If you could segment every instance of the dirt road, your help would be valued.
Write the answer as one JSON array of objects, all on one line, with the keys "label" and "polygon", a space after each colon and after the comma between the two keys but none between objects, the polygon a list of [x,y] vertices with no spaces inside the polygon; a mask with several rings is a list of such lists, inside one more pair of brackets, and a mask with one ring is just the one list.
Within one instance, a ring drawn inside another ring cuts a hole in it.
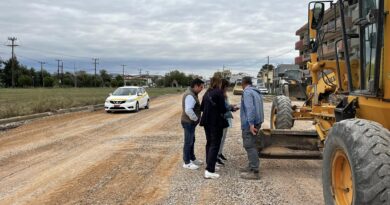
[{"label": "dirt road", "polygon": [[[75,113],[38,120],[18,128],[0,133],[0,204],[214,204],[323,204],[321,185],[321,161],[277,160],[261,160],[261,181],[247,181],[239,179],[238,167],[245,165],[246,160],[240,138],[239,117],[235,114],[234,126],[229,132],[225,152],[229,160],[221,172],[221,179],[216,181],[202,179],[203,170],[191,171],[181,169],[182,135],[182,129],[179,123],[181,108],[181,97],[177,95],[159,97],[152,101],[151,110],[142,110],[138,113],[108,114],[102,111],[90,113]],[[202,129],[197,129],[196,152],[199,158],[204,160],[204,150],[205,138]],[[238,97],[233,97],[232,101],[238,102]],[[270,103],[266,103],[266,110],[270,108]],[[265,127],[270,127],[266,122]]]}]

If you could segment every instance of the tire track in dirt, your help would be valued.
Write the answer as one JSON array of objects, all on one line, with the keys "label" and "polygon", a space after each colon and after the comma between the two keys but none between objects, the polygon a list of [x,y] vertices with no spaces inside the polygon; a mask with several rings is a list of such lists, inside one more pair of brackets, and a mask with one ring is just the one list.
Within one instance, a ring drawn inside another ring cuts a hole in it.
[{"label": "tire track in dirt", "polygon": [[[151,171],[146,175],[153,175],[155,179],[163,180],[171,174],[167,166],[178,161],[177,149],[172,149],[172,143],[176,144],[178,136],[168,137],[167,147],[164,143],[155,145],[151,142],[150,146],[152,154],[144,152],[145,145],[136,143],[144,139],[165,137],[161,136],[150,137],[143,133],[150,133],[152,126],[164,128],[162,125],[178,120],[180,115],[180,106],[173,102],[178,102],[179,96],[169,96],[155,101],[151,110],[144,110],[137,114],[123,115],[111,115],[100,113],[80,114],[90,119],[88,127],[85,123],[71,123],[67,121],[77,118],[77,114],[65,118],[67,126],[60,128],[63,132],[61,140],[53,140],[36,146],[28,152],[19,148],[19,153],[6,157],[0,162],[1,173],[0,185],[6,189],[0,188],[0,203],[42,203],[62,202],[76,202],[80,203],[87,202],[96,203],[101,195],[109,203],[116,203],[118,198],[108,197],[110,192],[119,192],[125,187],[138,187],[144,180],[145,176],[139,175],[132,176],[136,168],[144,170],[142,164],[148,161],[152,162],[147,166]],[[148,193],[156,198],[160,189],[158,185],[153,188],[144,186]],[[22,127],[15,131],[16,141],[25,133],[35,133],[26,131]],[[33,143],[39,141],[47,136],[37,136],[26,141]],[[120,173],[116,167],[129,167],[128,172]],[[6,139],[2,139],[5,145],[14,139],[10,135]],[[85,186],[74,186],[75,182],[86,182]],[[138,191],[139,194],[131,199],[143,198],[142,191]],[[48,120],[48,127],[56,127],[49,124],[62,120],[58,119],[54,121]],[[130,196],[128,192],[121,201],[126,201]],[[172,126],[167,126],[166,132],[170,133]],[[68,196],[64,193],[74,193],[63,199],[59,196]],[[132,186],[126,182],[138,182]],[[104,189],[111,186],[118,189]],[[163,172],[152,171],[156,169]],[[44,120],[35,123],[40,124]],[[19,143],[23,149],[23,144]],[[93,176],[93,181],[89,178]],[[83,189],[87,192],[79,191]],[[145,197],[142,201],[150,197]]]}]

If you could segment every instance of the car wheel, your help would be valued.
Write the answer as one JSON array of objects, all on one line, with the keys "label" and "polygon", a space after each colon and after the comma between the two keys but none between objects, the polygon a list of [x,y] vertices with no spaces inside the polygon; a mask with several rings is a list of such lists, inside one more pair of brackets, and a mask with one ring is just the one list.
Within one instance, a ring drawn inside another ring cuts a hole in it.
[{"label": "car wheel", "polygon": [[150,107],[150,100],[148,98],[147,105],[146,103],[145,109],[149,109]]}]

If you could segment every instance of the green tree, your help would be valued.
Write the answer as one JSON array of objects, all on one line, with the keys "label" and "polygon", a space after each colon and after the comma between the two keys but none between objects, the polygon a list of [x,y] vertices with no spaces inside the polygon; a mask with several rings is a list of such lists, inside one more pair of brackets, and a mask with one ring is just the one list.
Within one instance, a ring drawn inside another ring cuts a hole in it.
[{"label": "green tree", "polygon": [[274,66],[271,64],[264,64],[261,69],[261,71],[268,70],[269,71],[274,70]]},{"label": "green tree", "polygon": [[66,87],[73,87],[74,85],[74,75],[72,73],[68,72],[67,71],[64,75],[63,81],[63,85]]},{"label": "green tree", "polygon": [[18,85],[21,87],[28,87],[32,86],[33,82],[31,77],[27,75],[21,75],[20,77],[19,75],[18,81]]},{"label": "green tree", "polygon": [[77,76],[78,86],[81,87],[93,87],[94,85],[93,76],[89,74],[84,71],[79,71],[78,73],[77,71]]},{"label": "green tree", "polygon": [[119,87],[124,85],[123,78],[121,75],[117,75],[115,78],[115,79],[117,82],[117,86]]},{"label": "green tree", "polygon": [[119,84],[117,80],[116,79],[112,79],[114,80],[111,80],[110,85],[112,87],[118,87],[118,83]]},{"label": "green tree", "polygon": [[175,70],[170,72],[166,74],[165,73],[165,78],[164,83],[166,87],[170,87],[175,80],[177,81],[179,85],[183,86],[187,86],[189,85],[189,81],[188,76],[184,73],[177,70]]},{"label": "green tree", "polygon": [[[11,57],[10,59],[4,62],[4,67],[2,70],[2,76],[1,74],[2,79],[1,80],[5,86],[6,87],[11,87],[12,85],[12,63],[13,59]],[[15,57],[14,62],[14,73],[15,85],[17,86],[19,74],[20,66],[18,61]]]},{"label": "green tree", "polygon": [[54,85],[54,83],[55,79],[53,77],[49,76],[45,76],[44,79],[45,88],[46,87],[53,87]]},{"label": "green tree", "polygon": [[102,81],[103,86],[105,87],[109,87],[111,85],[111,81],[112,77],[107,71],[103,69],[104,70],[100,70],[100,78]]}]

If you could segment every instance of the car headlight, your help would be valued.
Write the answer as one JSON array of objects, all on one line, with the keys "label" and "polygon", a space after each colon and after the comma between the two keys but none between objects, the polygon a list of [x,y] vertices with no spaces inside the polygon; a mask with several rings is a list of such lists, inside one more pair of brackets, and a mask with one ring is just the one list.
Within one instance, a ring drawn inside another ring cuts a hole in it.
[{"label": "car headlight", "polygon": [[107,99],[104,101],[107,103],[111,102]]}]

